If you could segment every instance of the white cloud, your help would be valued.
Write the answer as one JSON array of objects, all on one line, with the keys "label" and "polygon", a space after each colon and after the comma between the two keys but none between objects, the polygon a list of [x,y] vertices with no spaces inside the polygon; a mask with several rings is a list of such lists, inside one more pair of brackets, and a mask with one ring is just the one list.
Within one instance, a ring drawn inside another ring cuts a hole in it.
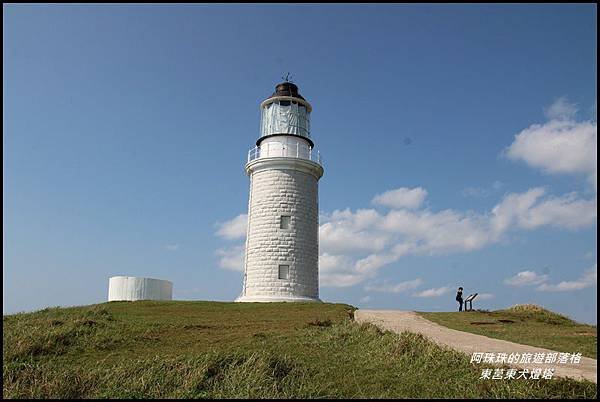
[{"label": "white cloud", "polygon": [[587,200],[578,198],[577,193],[573,192],[559,197],[550,197],[529,209],[519,217],[519,226],[526,229],[534,229],[540,226],[548,225],[572,229],[577,229],[589,226],[597,221],[597,202],[596,198]]},{"label": "white cloud", "polygon": [[427,196],[427,191],[421,187],[411,188],[402,187],[397,189],[391,190],[375,196],[372,201],[375,204],[397,209],[407,208],[412,209],[419,208]]},{"label": "white cloud", "polygon": [[390,293],[401,293],[406,291],[415,289],[423,283],[423,279],[418,278],[411,281],[406,281],[395,284],[384,283],[380,284],[372,284],[365,286],[365,291],[370,291]]},{"label": "white cloud", "polygon": [[331,215],[323,214],[320,219],[322,223],[319,228],[320,247],[332,254],[340,253],[365,252],[373,252],[382,250],[387,244],[389,240],[389,236],[384,233],[373,234],[370,229],[380,218],[379,214],[373,210],[358,210],[354,213],[347,209],[342,211],[336,209]]},{"label": "white cloud", "polygon": [[320,284],[324,286],[333,287],[345,287],[352,286],[363,281],[365,279],[365,275],[357,272],[353,269],[353,263],[351,259],[344,255],[331,255],[326,252],[319,255],[319,270]]},{"label": "white cloud", "polygon": [[433,212],[426,210],[413,211],[401,210],[393,210],[383,216],[377,229],[396,236],[401,236],[409,252],[433,254],[456,251],[468,251],[480,248],[491,240],[486,216],[475,214],[470,212],[464,213],[448,209],[438,212]]},{"label": "white cloud", "polygon": [[481,300],[487,300],[491,299],[495,297],[496,296],[490,293],[481,293],[479,294],[478,294],[477,298]]},{"label": "white cloud", "polygon": [[505,184],[500,181],[494,181],[490,188],[486,187],[467,187],[462,190],[461,193],[464,197],[481,198],[486,198],[490,196],[495,192],[500,190]]},{"label": "white cloud", "polygon": [[580,278],[574,281],[563,281],[555,285],[544,283],[537,287],[536,290],[548,292],[559,292],[579,290],[594,286],[597,284],[597,263],[590,269],[585,271]]},{"label": "white cloud", "polygon": [[412,295],[416,297],[427,298],[439,297],[450,292],[453,288],[449,286],[445,286],[443,287],[438,288],[434,288],[428,289],[414,294]]},{"label": "white cloud", "polygon": [[555,100],[555,102],[545,109],[545,114],[548,119],[553,120],[570,120],[574,118],[578,110],[577,105],[568,101],[567,97],[563,96]]},{"label": "white cloud", "polygon": [[359,301],[362,303],[366,303],[370,302],[371,298],[371,297],[367,295],[367,296],[362,297]]},{"label": "white cloud", "polygon": [[491,195],[492,192],[488,189],[483,187],[467,187],[462,190],[461,193],[464,197],[481,198],[485,198]]},{"label": "white cloud", "polygon": [[229,270],[239,271],[243,272],[244,268],[244,253],[245,245],[235,245],[237,246],[227,247],[216,250],[216,254],[219,258],[219,267]]},{"label": "white cloud", "polygon": [[362,282],[365,278],[365,276],[360,274],[350,272],[348,273],[339,272],[335,273],[324,273],[319,275],[319,279],[320,285],[327,287],[346,287],[353,286]]},{"label": "white cloud", "polygon": [[522,193],[512,193],[505,196],[501,202],[492,209],[490,221],[492,232],[500,234],[506,231],[517,222],[518,222],[520,217],[524,214],[536,203],[538,199],[544,195],[545,191],[543,188],[534,188]]},{"label": "white cloud", "polygon": [[577,229],[592,225],[596,222],[597,214],[597,199],[582,199],[574,192],[558,197],[548,197],[542,200],[546,192],[543,188],[538,187],[519,194],[509,194],[497,205],[492,210],[491,226],[495,233],[501,233],[514,226],[524,229],[534,229],[545,225],[571,229]]},{"label": "white cloud", "polygon": [[577,107],[568,103],[562,98],[547,109],[547,116],[551,119],[543,124],[534,124],[517,134],[514,141],[503,153],[512,160],[521,160],[533,167],[541,169],[545,172],[553,174],[561,173],[576,174],[584,174],[595,190],[597,187],[597,121],[573,121]]},{"label": "white cloud", "polygon": [[505,280],[504,283],[513,286],[538,286],[534,289],[538,291],[551,292],[562,292],[579,290],[594,286],[597,284],[597,264],[594,264],[591,268],[587,270],[581,275],[579,279],[572,281],[563,281],[557,284],[551,284],[547,283],[549,279],[547,275],[540,275],[532,271],[523,271],[512,277]]},{"label": "white cloud", "polygon": [[382,253],[380,254],[371,254],[367,256],[356,261],[355,268],[357,272],[363,273],[366,275],[376,272],[381,267],[396,261],[402,256],[396,253]]},{"label": "white cloud", "polygon": [[247,214],[241,214],[230,220],[223,223],[217,223],[218,230],[216,231],[217,235],[221,237],[229,240],[233,240],[245,237],[246,236],[247,222]]},{"label": "white cloud", "polygon": [[179,249],[179,245],[177,244],[168,244],[164,246],[167,251],[177,251]]},{"label": "white cloud", "polygon": [[540,284],[544,282],[548,279],[548,275],[540,275],[532,271],[523,271],[516,274],[516,275],[505,280],[504,283],[511,286],[519,287],[532,285],[536,285]]},{"label": "white cloud", "polygon": [[503,186],[504,188],[504,183],[500,181],[497,180],[492,183],[492,188],[495,190],[500,190]]}]

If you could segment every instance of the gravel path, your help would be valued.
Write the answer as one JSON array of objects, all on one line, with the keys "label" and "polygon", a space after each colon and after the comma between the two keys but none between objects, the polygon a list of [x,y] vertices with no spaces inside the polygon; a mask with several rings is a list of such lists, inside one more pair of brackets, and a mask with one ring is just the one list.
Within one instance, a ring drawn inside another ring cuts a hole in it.
[{"label": "gravel path", "polygon": [[[405,331],[419,333],[437,343],[465,353],[471,356],[474,352],[491,353],[533,353],[550,353],[555,352],[548,349],[520,344],[447,328],[426,319],[411,311],[381,310],[360,310],[354,312],[355,321],[360,323],[367,322],[374,324],[381,328],[398,333]],[[567,377],[578,379],[586,379],[596,383],[597,373],[596,359],[582,357],[579,364],[568,363],[564,364],[519,364],[514,366],[522,369],[543,368],[555,368],[554,376]]]}]

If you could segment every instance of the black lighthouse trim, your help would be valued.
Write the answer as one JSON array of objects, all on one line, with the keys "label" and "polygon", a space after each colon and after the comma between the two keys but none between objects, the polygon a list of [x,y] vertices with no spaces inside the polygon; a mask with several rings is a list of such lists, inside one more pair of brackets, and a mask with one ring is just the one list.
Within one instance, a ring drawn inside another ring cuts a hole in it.
[{"label": "black lighthouse trim", "polygon": [[260,144],[264,139],[275,136],[282,136],[282,135],[295,137],[300,138],[308,142],[312,150],[313,147],[314,149],[314,142],[308,137],[296,134],[288,133],[273,133],[275,134],[270,134],[259,138],[256,143],[256,146],[260,146]]}]

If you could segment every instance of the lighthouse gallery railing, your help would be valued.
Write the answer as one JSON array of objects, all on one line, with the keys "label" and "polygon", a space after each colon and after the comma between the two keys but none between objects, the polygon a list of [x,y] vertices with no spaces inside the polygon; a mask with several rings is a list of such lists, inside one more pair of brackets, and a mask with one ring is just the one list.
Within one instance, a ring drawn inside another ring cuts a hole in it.
[{"label": "lighthouse gallery railing", "polygon": [[270,142],[263,145],[252,148],[248,151],[248,162],[259,158],[276,157],[289,157],[303,159],[318,163],[318,164],[323,165],[323,161],[320,152],[309,147],[302,146],[298,143],[294,144],[286,144]]}]

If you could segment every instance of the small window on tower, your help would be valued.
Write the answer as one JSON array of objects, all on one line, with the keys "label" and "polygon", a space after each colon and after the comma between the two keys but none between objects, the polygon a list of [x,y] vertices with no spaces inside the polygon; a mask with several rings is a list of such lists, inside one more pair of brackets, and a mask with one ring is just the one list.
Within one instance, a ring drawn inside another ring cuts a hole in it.
[{"label": "small window on tower", "polygon": [[280,229],[288,229],[290,228],[291,216],[281,216],[280,225]]},{"label": "small window on tower", "polygon": [[289,265],[279,265],[279,269],[278,278],[281,279],[288,279],[289,275]]}]

